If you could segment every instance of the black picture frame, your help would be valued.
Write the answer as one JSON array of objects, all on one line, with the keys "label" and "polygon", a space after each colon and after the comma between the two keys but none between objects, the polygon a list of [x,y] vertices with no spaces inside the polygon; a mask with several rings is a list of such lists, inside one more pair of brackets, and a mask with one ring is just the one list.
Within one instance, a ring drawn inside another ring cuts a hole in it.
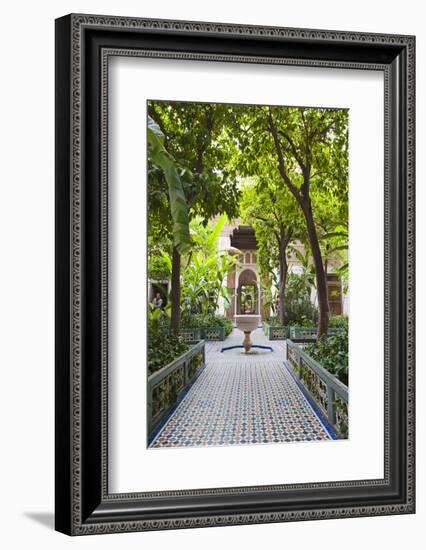
[{"label": "black picture frame", "polygon": [[[412,513],[415,509],[414,490],[414,270],[415,40],[414,36],[284,28],[72,14],[56,20],[56,428],[56,530],[71,535],[78,535],[134,531]],[[136,51],[147,57],[181,58],[347,68],[383,70],[385,85],[385,171],[384,194],[385,216],[385,404],[384,479],[371,480],[217,489],[120,494],[108,494],[107,447],[108,360],[107,347],[107,171],[105,146],[108,105],[105,90],[109,55],[135,55]]]}]

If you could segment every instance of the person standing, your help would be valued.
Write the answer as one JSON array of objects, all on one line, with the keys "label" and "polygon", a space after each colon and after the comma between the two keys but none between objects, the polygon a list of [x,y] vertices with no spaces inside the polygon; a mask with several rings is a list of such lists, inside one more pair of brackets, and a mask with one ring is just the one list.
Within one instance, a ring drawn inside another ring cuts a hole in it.
[{"label": "person standing", "polygon": [[163,304],[163,300],[160,293],[158,292],[157,292],[152,302],[154,309],[156,309],[161,308]]}]

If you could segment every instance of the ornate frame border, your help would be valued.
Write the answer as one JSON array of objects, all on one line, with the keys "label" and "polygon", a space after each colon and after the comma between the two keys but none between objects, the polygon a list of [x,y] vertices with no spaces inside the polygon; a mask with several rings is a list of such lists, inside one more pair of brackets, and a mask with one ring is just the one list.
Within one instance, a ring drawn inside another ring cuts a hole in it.
[{"label": "ornate frame border", "polygon": [[[56,443],[56,529],[73,535],[254,523],[409,513],[414,512],[414,158],[415,106],[414,83],[414,37],[300,29],[296,29],[84,15],[71,15],[57,20],[56,44],[57,54],[57,135],[56,191],[57,195],[57,268]],[[323,483],[148,493],[108,494],[107,453],[108,354],[107,350],[108,292],[108,220],[107,211],[108,189],[108,151],[107,145],[108,109],[108,58],[116,55],[252,63],[267,63],[384,71],[385,80],[385,375],[385,475],[383,480],[370,480]],[[88,30],[95,34],[105,30],[143,36],[163,35],[172,36],[229,37],[240,42],[246,39],[269,40],[303,44],[323,44],[333,52],[333,47],[368,45],[378,51],[389,52],[390,58],[384,62],[311,58],[307,57],[177,51],[165,49],[123,47],[107,42],[98,48],[100,92],[100,119],[94,129],[100,137],[99,214],[96,218],[100,226],[99,288],[100,292],[99,336],[100,362],[100,410],[95,411],[100,447],[96,454],[97,467],[83,465],[90,450],[85,437],[88,363],[84,346],[89,346],[84,327],[87,306],[85,292],[89,266],[87,259],[87,232],[94,230],[87,218],[84,187],[87,183],[85,124],[89,115],[88,99],[91,92],[86,71],[96,47],[89,47]],[[134,515],[123,511],[129,506],[134,508],[145,499],[184,497],[238,495],[243,500],[252,494],[303,493],[307,490],[326,490],[388,487],[396,484],[391,478],[391,437],[404,437],[406,446],[405,469],[399,473],[399,490],[391,502],[369,503],[359,506],[324,506],[289,509],[263,511],[261,504],[250,512],[238,513],[191,514],[178,517],[160,513],[154,518],[141,507]],[[390,434],[391,397],[390,316],[391,284],[401,284],[405,292],[401,305],[405,308],[401,330],[406,334],[398,353],[407,370],[399,373],[404,391],[406,433]],[[392,118],[392,103],[398,99],[406,106],[405,135],[395,136],[395,122]],[[392,204],[390,168],[400,176],[401,204]],[[398,226],[401,250],[394,250],[391,222],[403,215]],[[392,260],[403,261],[404,282],[391,274]],[[396,148],[401,151],[396,167],[390,153]],[[89,481],[86,472],[99,474],[96,482]],[[406,67],[406,75],[402,71],[401,55]],[[68,311],[63,311],[64,301],[68,301]]]}]

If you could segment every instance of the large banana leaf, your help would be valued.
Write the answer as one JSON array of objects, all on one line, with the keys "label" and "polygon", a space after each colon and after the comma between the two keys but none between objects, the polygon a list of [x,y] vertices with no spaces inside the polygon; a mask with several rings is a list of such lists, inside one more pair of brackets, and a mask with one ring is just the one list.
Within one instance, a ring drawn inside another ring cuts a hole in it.
[{"label": "large banana leaf", "polygon": [[156,165],[163,170],[168,187],[172,221],[173,219],[173,241],[179,252],[183,254],[189,251],[191,247],[189,228],[189,219],[187,203],[180,178],[173,157],[166,150],[164,146],[164,135],[158,126],[152,118],[148,116],[148,150],[151,161]]},{"label": "large banana leaf", "polygon": [[206,244],[207,250],[217,250],[217,242],[220,234],[227,220],[226,214],[222,214],[217,221],[212,231],[208,237]]}]

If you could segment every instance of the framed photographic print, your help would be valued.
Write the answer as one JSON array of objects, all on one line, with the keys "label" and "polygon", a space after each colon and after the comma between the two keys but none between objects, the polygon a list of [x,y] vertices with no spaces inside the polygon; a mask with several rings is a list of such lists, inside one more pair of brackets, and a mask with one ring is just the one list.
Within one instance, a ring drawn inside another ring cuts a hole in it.
[{"label": "framed photographic print", "polygon": [[73,535],[414,513],[414,155],[415,151],[414,36],[405,36],[72,14],[56,20],[56,530]]}]

